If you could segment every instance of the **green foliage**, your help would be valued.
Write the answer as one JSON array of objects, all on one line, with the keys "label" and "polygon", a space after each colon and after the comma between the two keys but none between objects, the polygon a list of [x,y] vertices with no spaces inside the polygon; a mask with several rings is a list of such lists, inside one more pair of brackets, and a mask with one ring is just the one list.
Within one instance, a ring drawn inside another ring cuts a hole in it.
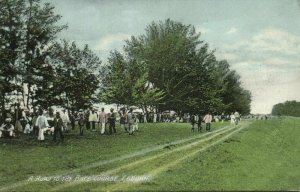
[{"label": "green foliage", "polygon": [[240,76],[234,70],[230,70],[230,66],[228,62],[225,60],[223,60],[216,63],[214,73],[215,79],[221,93],[222,102],[223,104],[219,110],[220,111],[226,112],[228,114],[237,110],[238,111],[242,114],[250,114],[251,93],[247,90],[241,87]]},{"label": "green foliage", "polygon": [[0,3],[0,98],[1,108],[4,108],[6,99],[4,95],[16,91],[21,92],[21,86],[19,82],[20,77],[18,76],[21,72],[21,63],[18,57],[21,55],[20,50],[22,46],[22,29],[24,25],[22,20],[22,16],[24,13],[24,1],[20,0],[15,1],[7,0],[2,0]]},{"label": "green foliage", "polygon": [[55,42],[58,33],[67,27],[66,25],[59,25],[60,15],[54,14],[54,7],[48,3],[42,4],[40,0],[19,0],[17,1],[5,0],[0,2],[1,11],[0,16],[0,47],[1,45],[0,54],[0,88],[2,109],[4,108],[5,94],[16,90],[20,91],[23,84],[27,86],[28,91],[27,104],[40,105],[45,108],[54,105],[58,105],[73,109],[86,108],[90,106],[95,98],[93,95],[99,84],[99,80],[96,75],[99,71],[101,62],[97,56],[86,45],[83,49],[79,49],[73,42],[70,46],[66,41],[60,44]]},{"label": "green foliage", "polygon": [[[34,94],[40,94],[39,98],[42,98],[47,101],[50,97],[44,96],[47,91],[47,83],[51,84],[53,69],[49,66],[45,66],[45,61],[48,54],[48,48],[56,37],[56,34],[67,27],[65,26],[56,25],[62,16],[54,14],[54,7],[47,3],[42,5],[40,0],[19,0],[15,1],[11,0],[0,1],[0,48],[0,85],[1,99],[2,108],[4,108],[5,94],[6,93],[10,94],[12,91],[23,92],[22,85],[26,84],[29,91],[27,99],[27,107],[29,104],[29,98],[39,97]],[[35,93],[33,90],[34,86],[40,89]],[[45,70],[49,70],[49,73],[44,73]],[[24,93],[23,95],[23,99],[25,103]]]},{"label": "green foliage", "polygon": [[[160,111],[171,109],[180,112],[204,113],[208,111],[217,112],[230,112],[234,110],[238,110],[244,114],[249,113],[251,99],[250,92],[243,89],[240,84],[239,77],[236,72],[229,69],[229,65],[226,61],[218,62],[214,55],[214,51],[210,51],[207,43],[203,43],[200,39],[200,34],[196,32],[193,26],[180,23],[169,19],[156,23],[154,22],[147,26],[145,34],[134,38],[134,36],[127,40],[124,49],[125,55],[116,51],[111,53],[103,83],[103,90],[107,102],[128,105],[130,104],[156,106]],[[150,93],[146,96],[144,86],[149,84],[153,87]],[[143,87],[141,83],[146,83]],[[154,94],[156,91],[158,95]]]},{"label": "green foliage", "polygon": [[122,54],[121,54],[117,51],[112,51],[108,60],[108,65],[104,67],[105,69],[101,75],[102,76],[104,76],[102,83],[103,86],[101,87],[100,96],[105,103],[127,104],[131,103],[130,96],[130,91],[129,93],[131,86],[129,81],[129,77],[130,78],[126,71],[127,71],[127,64]]},{"label": "green foliage", "polygon": [[138,79],[133,87],[133,96],[132,94],[133,100],[135,105],[139,106],[147,111],[147,107],[150,106],[155,106],[160,102],[161,102],[164,97],[164,92],[161,90],[157,88],[154,88],[152,84],[148,81],[148,74],[146,73],[143,75]]},{"label": "green foliage", "polygon": [[[163,22],[153,23],[146,27],[146,34],[136,37],[132,37],[126,41],[123,54],[117,51],[111,52],[107,66],[101,66],[101,60],[86,46],[82,49],[78,48],[75,43],[70,44],[65,41],[59,43],[55,42],[57,34],[67,26],[57,24],[62,16],[54,14],[54,7],[47,3],[42,5],[40,0],[20,0],[16,1],[4,0],[1,2],[0,25],[0,63],[0,101],[3,109],[5,104],[5,94],[14,91],[21,91],[21,85],[26,85],[29,92],[26,103],[46,107],[53,105],[58,105],[73,109],[88,108],[96,99],[109,103],[114,103],[124,105],[137,105],[147,110],[148,107],[155,107],[161,111],[171,109],[180,112],[203,113],[207,111],[216,112],[226,112],[237,110],[244,114],[249,113],[251,97],[250,92],[243,89],[240,84],[238,75],[229,69],[229,64],[225,61],[218,62],[214,55],[214,51],[210,51],[208,44],[200,41],[200,33],[196,33],[195,28],[169,19]],[[101,87],[98,98],[94,98],[97,88]]]},{"label": "green foliage", "polygon": [[294,100],[292,101],[287,101],[283,103],[279,103],[273,106],[272,113],[272,115],[280,115],[289,116],[300,117],[300,103]]},{"label": "green foliage", "polygon": [[[24,26],[25,24],[24,32],[24,46],[23,50],[24,60],[24,66],[23,83],[26,83],[29,94],[27,98],[27,107],[29,104],[30,97],[34,105],[34,99],[38,99],[38,103],[45,107],[50,104],[54,102],[53,91],[48,87],[52,85],[54,70],[52,66],[45,65],[47,58],[49,54],[49,48],[55,39],[57,34],[67,26],[63,25],[57,25],[57,24],[61,17],[60,15],[54,15],[54,7],[47,3],[42,6],[39,0],[31,0],[25,1],[25,5]],[[33,86],[38,87],[37,91],[33,91]],[[45,70],[49,70],[49,74],[44,72]]]},{"label": "green foliage", "polygon": [[82,49],[78,48],[74,42],[70,44],[64,40],[62,43],[56,43],[52,45],[50,49],[51,51],[50,57],[48,61],[54,68],[55,72],[52,89],[56,93],[51,98],[56,98],[58,102],[51,104],[54,105],[59,105],[74,110],[85,109],[91,106],[94,99],[94,95],[99,86],[99,80],[97,76],[99,72],[96,70],[100,68],[101,62],[97,56],[86,46]]}]

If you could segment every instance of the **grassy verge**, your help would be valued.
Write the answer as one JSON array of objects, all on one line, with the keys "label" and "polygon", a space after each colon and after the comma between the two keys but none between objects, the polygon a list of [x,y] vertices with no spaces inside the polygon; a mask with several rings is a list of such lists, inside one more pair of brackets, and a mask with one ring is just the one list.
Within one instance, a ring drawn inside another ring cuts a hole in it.
[{"label": "grassy verge", "polygon": [[[140,124],[140,129],[134,136],[130,136],[118,127],[116,135],[111,136],[99,134],[99,128],[97,133],[85,131],[84,136],[79,136],[77,129],[66,135],[66,140],[64,144],[56,144],[52,142],[50,136],[46,137],[46,142],[37,142],[32,136],[22,135],[21,138],[9,140],[5,139],[0,139],[0,155],[1,159],[0,170],[0,186],[4,186],[11,183],[28,179],[31,176],[35,176],[39,175],[44,176],[60,174],[74,170],[96,162],[112,159],[124,155],[143,150],[149,147],[156,146],[171,142],[175,140],[186,138],[199,134],[190,132],[190,124],[163,123],[153,124]],[[215,130],[227,124],[213,124]],[[101,167],[93,170],[101,171],[103,168]],[[116,164],[107,166],[115,167]],[[87,173],[91,172],[89,169]]]},{"label": "grassy verge", "polygon": [[[189,124],[141,124],[141,130],[134,136],[130,136],[119,130],[119,134],[112,136],[103,136],[88,132],[84,137],[79,137],[73,132],[67,136],[67,142],[62,145],[55,145],[50,142],[38,143],[30,141],[25,138],[21,141],[1,141],[1,156],[4,162],[10,166],[0,165],[0,186],[15,181],[27,179],[31,176],[42,176],[53,175],[79,169],[78,175],[87,176],[99,175],[136,176],[148,175],[153,176],[150,182],[135,183],[131,182],[87,182],[83,183],[53,182],[34,182],[13,189],[20,191],[36,191],[56,189],[62,191],[111,191],[115,190],[136,191],[199,191],[224,190],[228,191],[237,190],[265,190],[269,191],[280,190],[299,190],[300,142],[300,118],[281,118],[264,121],[255,121],[246,128],[235,134],[221,143],[213,146],[200,153],[200,149],[221,138],[232,131],[225,132],[220,134],[191,133]],[[144,151],[150,147],[163,145],[178,140],[194,137],[196,135],[204,135],[204,138],[194,139],[184,144],[171,145],[166,148],[142,155],[86,169],[81,169],[93,163],[114,159],[131,153]],[[215,123],[213,128],[218,129],[228,124]],[[249,124],[244,121],[241,126]],[[19,143],[26,143],[25,147]],[[211,141],[205,139],[212,137]]]},{"label": "grassy verge", "polygon": [[224,190],[228,191],[253,190],[265,190],[269,191],[280,190],[300,190],[300,185],[299,181],[300,175],[300,128],[300,119],[292,118],[278,119],[266,121],[258,121],[252,124],[250,128],[244,130],[219,145],[212,148],[203,153],[201,153],[190,159],[163,173],[152,182],[146,185],[136,185],[128,190],[150,190],[192,191],[201,191]]}]

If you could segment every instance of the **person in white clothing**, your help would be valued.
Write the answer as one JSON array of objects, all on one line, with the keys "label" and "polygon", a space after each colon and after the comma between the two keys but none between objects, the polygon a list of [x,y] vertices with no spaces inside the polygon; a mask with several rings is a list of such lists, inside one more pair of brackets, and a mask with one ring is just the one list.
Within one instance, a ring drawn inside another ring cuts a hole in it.
[{"label": "person in white clothing", "polygon": [[231,123],[232,124],[236,123],[235,122],[235,118],[234,113],[231,113],[230,117]]},{"label": "person in white clothing", "polygon": [[107,116],[105,112],[104,113],[104,108],[102,108],[100,113],[99,116],[99,121],[101,125],[101,134],[104,134],[105,132],[106,125],[107,121]]},{"label": "person in white clothing", "polygon": [[238,123],[240,120],[240,115],[236,110],[234,114],[235,120],[235,125],[238,125]]},{"label": "person in white clothing", "polygon": [[153,123],[156,123],[157,121],[157,115],[158,114],[154,113],[153,118]]},{"label": "person in white clothing", "polygon": [[25,134],[29,134],[33,129],[28,122],[25,127],[24,132]]},{"label": "person in white clothing", "polygon": [[43,112],[43,110],[40,110],[39,113],[39,115],[36,121],[36,125],[39,131],[38,134],[38,140],[39,140],[43,141],[44,139],[44,132],[50,129],[48,128],[49,126],[47,119],[44,115]]},{"label": "person in white clothing", "polygon": [[204,116],[203,120],[205,121],[206,127],[207,132],[208,131],[212,130],[211,129],[212,116],[210,112],[209,112]]},{"label": "person in white clothing", "polygon": [[63,126],[64,131],[68,132],[68,124],[70,121],[68,113],[65,109],[63,109],[61,117],[64,125]]},{"label": "person in white clothing", "polygon": [[90,114],[89,119],[90,125],[92,129],[91,131],[95,132],[96,130],[96,126],[95,128],[96,124],[98,117],[97,119],[97,114],[93,109]]}]

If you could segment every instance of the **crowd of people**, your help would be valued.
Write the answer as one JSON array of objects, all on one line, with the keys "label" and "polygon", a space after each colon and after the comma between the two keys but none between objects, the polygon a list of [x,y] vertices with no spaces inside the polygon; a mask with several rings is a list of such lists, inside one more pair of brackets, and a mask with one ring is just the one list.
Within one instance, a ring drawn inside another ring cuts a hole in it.
[{"label": "crowd of people", "polygon": [[[96,109],[85,110],[87,111],[80,110],[77,112],[68,111],[64,109],[61,111],[55,111],[51,108],[44,110],[41,108],[36,108],[30,113],[28,110],[27,112],[19,108],[14,112],[7,113],[0,127],[0,137],[14,137],[21,133],[28,134],[33,134],[37,139],[41,141],[45,140],[45,134],[52,135],[52,140],[55,141],[59,138],[62,143],[64,140],[64,134],[69,132],[71,129],[75,131],[76,121],[79,128],[79,135],[83,136],[86,129],[92,132],[97,132],[96,125],[99,129],[99,133],[102,135],[111,135],[116,134],[116,122],[119,122],[122,130],[130,135],[134,135],[134,132],[139,131],[139,123],[145,123],[152,122],[150,123],[167,122],[183,122],[183,119],[192,124],[192,132],[197,128],[200,133],[202,130],[201,122],[205,123],[206,130],[211,131],[211,122],[217,118],[216,116],[213,117],[211,113],[207,113],[204,117],[199,115],[189,115],[184,117],[180,117],[176,114],[172,115],[163,113],[156,113],[152,112],[148,113],[135,112],[132,108],[128,109],[122,108],[116,113],[112,107],[109,112],[106,112],[103,107],[99,113]],[[239,113],[235,112],[230,115],[231,123],[237,125],[240,117]],[[223,114],[219,117],[222,122],[228,118]]]},{"label": "crowd of people", "polygon": [[74,130],[77,122],[79,129],[79,135],[84,135],[84,130],[88,130],[96,133],[96,126],[100,127],[100,134],[105,135],[103,134],[111,135],[116,133],[116,122],[119,121],[122,129],[130,135],[133,135],[138,129],[138,123],[141,122],[147,123],[148,121],[157,122],[155,113],[154,119],[142,114],[134,113],[132,109],[127,110],[123,108],[116,113],[112,107],[109,112],[105,112],[103,107],[98,114],[97,110],[92,109],[84,111],[82,110],[73,113],[64,109],[61,112],[57,111],[56,112],[51,108],[44,110],[41,108],[36,108],[30,113],[20,108],[14,111],[11,111],[5,115],[4,119],[1,123],[0,130],[0,137],[14,137],[21,133],[28,134],[33,134],[37,139],[41,141],[45,140],[45,134],[53,135],[53,141],[56,141],[58,134],[61,141],[64,141],[64,134],[69,132],[70,129]]},{"label": "crowd of people", "polygon": [[200,115],[191,115],[189,116],[189,120],[191,124],[191,131],[194,132],[196,128],[199,131],[197,132],[202,132],[203,127],[202,126],[202,122],[206,123],[205,124],[206,131],[211,131],[211,123],[214,121],[218,122],[219,121],[223,122],[230,119],[231,124],[233,124],[238,125],[238,124],[240,120],[240,115],[237,111],[233,113],[232,112],[230,116],[223,113],[219,116],[214,116],[209,112],[203,117]]}]

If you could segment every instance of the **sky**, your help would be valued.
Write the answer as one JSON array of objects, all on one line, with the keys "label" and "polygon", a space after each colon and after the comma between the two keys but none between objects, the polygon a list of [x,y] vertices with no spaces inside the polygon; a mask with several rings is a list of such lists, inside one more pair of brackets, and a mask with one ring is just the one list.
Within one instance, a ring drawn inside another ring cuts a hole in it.
[{"label": "sky", "polygon": [[169,18],[187,25],[193,25],[201,34],[200,39],[209,44],[211,50],[216,50],[215,54],[218,60],[226,59],[230,64],[232,70],[236,70],[241,77],[242,86],[252,92],[251,113],[271,113],[273,105],[290,100],[300,101],[300,0],[51,0],[42,0],[55,6],[55,13],[62,15],[61,23],[68,25],[68,29],[59,34],[59,38],[75,41],[80,47],[87,43],[105,64],[110,51],[115,49],[121,51],[125,40],[133,36],[144,35],[146,26],[153,21],[163,21]]}]

